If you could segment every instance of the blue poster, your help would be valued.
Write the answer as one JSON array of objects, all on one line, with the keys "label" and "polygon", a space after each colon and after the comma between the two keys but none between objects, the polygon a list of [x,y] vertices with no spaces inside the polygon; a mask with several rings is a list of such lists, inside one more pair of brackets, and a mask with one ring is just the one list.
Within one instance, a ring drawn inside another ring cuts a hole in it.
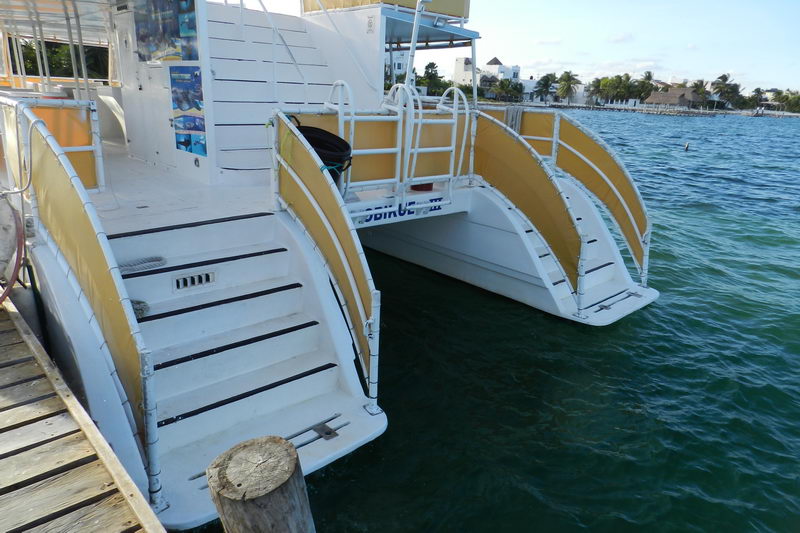
[{"label": "blue poster", "polygon": [[196,16],[194,0],[134,0],[134,19],[139,61],[198,60],[196,20]]},{"label": "blue poster", "polygon": [[170,70],[170,76],[173,122],[176,138],[176,149],[207,157],[206,138],[206,132],[201,72],[199,67],[191,66],[172,66]]}]

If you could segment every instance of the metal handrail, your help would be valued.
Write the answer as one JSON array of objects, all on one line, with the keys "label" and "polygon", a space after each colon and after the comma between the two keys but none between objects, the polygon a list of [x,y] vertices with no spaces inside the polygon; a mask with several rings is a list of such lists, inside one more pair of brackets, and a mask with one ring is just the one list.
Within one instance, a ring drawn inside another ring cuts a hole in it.
[{"label": "metal handrail", "polygon": [[[273,150],[273,156],[278,165],[284,169],[304,194],[334,245],[347,277],[347,281],[355,297],[356,310],[360,324],[352,324],[352,328],[363,327],[362,333],[368,342],[369,353],[364,355],[369,357],[368,393],[369,401],[367,408],[370,413],[375,414],[380,412],[377,402],[378,373],[380,292],[376,290],[361,244],[342,197],[338,193],[329,172],[313,148],[283,112],[277,110],[274,118],[287,128],[312,159],[318,168],[321,175],[329,185],[352,238],[369,292],[371,306],[369,310],[365,309],[360,297],[359,291],[352,265],[342,247],[339,237],[333,228],[326,214],[306,185],[304,180],[280,154],[280,139],[276,139],[276,144]],[[326,265],[330,259],[323,257]],[[336,279],[331,272],[332,279]]]},{"label": "metal handrail", "polygon": [[[79,176],[72,165],[64,149],[57,141],[44,122],[31,109],[40,102],[36,100],[20,101],[0,96],[0,105],[12,106],[30,122],[29,131],[37,130],[49,149],[53,151],[66,174],[70,177],[70,181],[84,208],[84,212],[96,236],[109,272],[112,277],[119,303],[122,307],[128,323],[129,330],[138,354],[141,371],[145,440],[144,445],[147,458],[147,470],[150,499],[155,510],[161,510],[167,506],[161,488],[159,458],[157,444],[157,417],[153,379],[153,365],[134,314],[130,298],[119,271],[119,266],[109,244],[99,216]],[[86,102],[72,101],[48,101],[48,103],[59,102],[62,107],[78,107],[86,105]],[[31,195],[34,217],[39,218],[37,197],[34,190]]]}]

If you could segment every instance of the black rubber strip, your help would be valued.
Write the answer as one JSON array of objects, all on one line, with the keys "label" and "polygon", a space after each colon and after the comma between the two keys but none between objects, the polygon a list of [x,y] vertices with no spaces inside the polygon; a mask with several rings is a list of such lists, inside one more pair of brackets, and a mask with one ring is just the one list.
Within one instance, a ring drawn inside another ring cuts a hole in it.
[{"label": "black rubber strip", "polygon": [[556,286],[562,283],[566,282],[566,279],[563,279],[559,281],[553,283],[553,286]]},{"label": "black rubber strip", "polygon": [[546,253],[544,254],[539,256],[540,259],[546,257],[550,255],[550,253]]},{"label": "black rubber strip", "polygon": [[526,230],[526,233],[533,233],[534,230],[530,229]]},{"label": "black rubber strip", "polygon": [[268,250],[233,256],[212,259],[190,263],[183,264],[130,273],[121,275],[123,279],[129,279],[170,272],[206,266],[245,259],[282,252],[286,252],[287,248],[275,248],[277,249]]},{"label": "black rubber strip", "polygon": [[584,310],[589,309],[606,301],[622,294],[626,292],[628,290],[626,289],[619,292],[605,298],[594,303],[589,306],[583,308]]},{"label": "black rubber strip", "polygon": [[233,349],[249,345],[311,327],[319,324],[316,320],[304,323],[246,339],[193,354],[178,358],[154,365],[154,370],[158,370],[174,366],[183,363],[203,358]]},{"label": "black rubber strip", "polygon": [[157,423],[157,427],[162,427],[203,413],[250,397],[258,394],[327,370],[338,366],[333,363],[329,363],[315,368],[261,387],[207,405],[179,415],[162,420]]},{"label": "black rubber strip", "polygon": [[585,274],[588,274],[597,271],[614,264],[614,262],[609,262],[604,264],[603,264],[593,268],[586,271]]},{"label": "black rubber strip", "polygon": [[267,295],[303,287],[301,283],[293,283],[286,285],[248,294],[189,307],[148,316],[138,319],[139,323],[147,322],[187,313],[236,302],[255,298]]},{"label": "black rubber strip", "polygon": [[255,213],[221,218],[167,226],[158,227],[108,235],[107,237],[109,240],[114,239],[136,236],[168,231],[202,226],[239,220],[269,216],[274,214],[266,211],[260,213]]},{"label": "black rubber strip", "polygon": [[588,241],[587,240],[587,244],[591,244],[596,242],[599,240],[595,239],[593,239]]},{"label": "black rubber strip", "polygon": [[577,219],[576,217],[576,221],[582,221],[583,219],[582,217],[578,217]]}]

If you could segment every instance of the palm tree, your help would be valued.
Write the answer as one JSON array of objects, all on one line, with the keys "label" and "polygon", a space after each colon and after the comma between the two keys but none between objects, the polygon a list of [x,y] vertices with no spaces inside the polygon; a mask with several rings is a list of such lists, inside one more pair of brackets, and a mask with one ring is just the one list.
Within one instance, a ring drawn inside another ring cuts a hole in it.
[{"label": "palm tree", "polygon": [[651,95],[655,87],[654,82],[654,76],[653,72],[648,70],[644,72],[641,79],[638,84],[638,92],[639,98],[643,103]]},{"label": "palm tree", "polygon": [[[596,101],[597,97],[601,96],[602,92],[602,78],[595,78],[588,86],[587,96],[594,101]],[[592,102],[593,105],[596,102]]]},{"label": "palm tree", "polygon": [[543,98],[546,105],[547,99],[549,97],[551,89],[557,78],[555,73],[549,73],[541,77],[537,82],[534,89],[534,94],[538,97]]},{"label": "palm tree", "polygon": [[707,101],[707,91],[705,87],[706,83],[703,79],[695,80],[691,85],[691,87],[696,94],[700,97],[701,101],[701,105],[705,105]]},{"label": "palm tree", "polygon": [[568,100],[566,101],[569,106],[572,95],[574,97],[576,86],[582,83],[577,76],[570,71],[564,71],[558,79],[559,86],[557,90],[557,94],[560,98]]}]

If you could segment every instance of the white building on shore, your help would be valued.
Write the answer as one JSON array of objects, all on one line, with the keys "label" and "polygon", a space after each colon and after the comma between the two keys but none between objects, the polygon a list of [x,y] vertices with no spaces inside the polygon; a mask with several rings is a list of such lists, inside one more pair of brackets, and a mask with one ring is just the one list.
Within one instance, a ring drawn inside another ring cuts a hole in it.
[{"label": "white building on shore", "polygon": [[[504,65],[496,56],[492,60],[477,69],[477,75],[480,83],[481,78],[495,78],[499,81],[504,79],[508,79],[514,82],[520,82],[520,72],[521,68],[519,65],[509,66]],[[455,66],[452,79],[455,85],[472,85],[472,59],[464,57],[456,59]]]}]

